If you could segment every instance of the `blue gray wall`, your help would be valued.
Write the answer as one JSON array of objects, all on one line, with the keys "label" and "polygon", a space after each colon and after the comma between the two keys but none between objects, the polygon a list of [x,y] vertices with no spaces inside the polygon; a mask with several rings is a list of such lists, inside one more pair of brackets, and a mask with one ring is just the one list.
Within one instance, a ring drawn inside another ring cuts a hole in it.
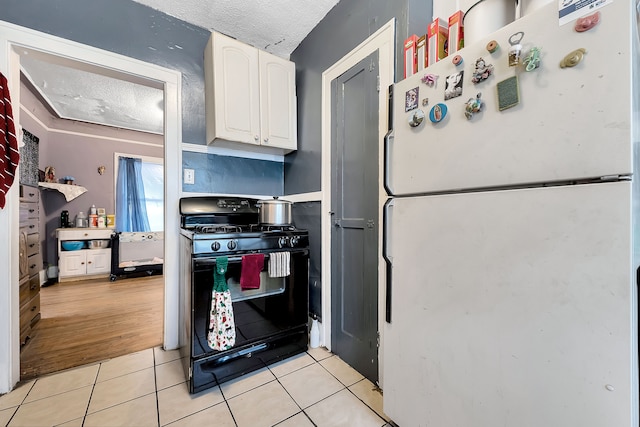
[{"label": "blue gray wall", "polygon": [[[322,73],[381,27],[392,18],[396,18],[396,71],[402,64],[402,45],[407,36],[414,33],[420,35],[425,34],[432,15],[432,0],[343,0],[336,5],[303,41],[290,57],[296,63],[298,106],[298,151],[285,157],[285,194],[293,194],[319,191],[321,187],[321,105]],[[401,69],[395,72],[397,76],[403,74]]]},{"label": "blue gray wall", "polygon": [[[290,59],[296,63],[298,106],[298,151],[285,157],[285,195],[321,191],[321,123],[322,73],[381,27],[392,18],[396,18],[396,76],[402,75],[402,51],[403,41],[411,34],[424,35],[432,16],[432,0],[341,0],[305,39],[293,53]],[[293,218],[296,226],[310,230],[310,313],[320,316],[322,280],[320,268],[321,210],[320,203],[294,204]]]},{"label": "blue gray wall", "polygon": [[218,193],[228,193],[250,195],[271,195],[278,196],[283,194],[283,163],[256,159],[249,159],[190,152],[184,151],[183,156],[183,168],[195,169],[195,185],[183,185],[183,191],[187,192]]},{"label": "blue gray wall", "polygon": [[[182,114],[183,142],[201,145],[205,145],[205,118],[203,53],[210,34],[208,30],[187,23],[130,0],[57,0],[53,1],[37,0],[0,0],[0,19],[18,25],[172,69],[182,72]],[[255,161],[247,159],[248,167],[244,168],[243,159],[230,158],[234,170],[228,169],[231,174],[239,168],[248,171],[242,176],[244,181],[226,180],[224,184],[217,182],[200,182],[197,187],[188,185],[184,191],[195,192],[204,189],[237,194],[244,193],[247,181],[262,181],[263,195],[282,195],[284,167],[283,162],[268,162],[258,169],[252,167]],[[208,164],[211,156],[203,153],[190,153],[187,158],[194,162],[194,157],[203,157],[197,163]],[[201,174],[204,178],[217,176],[210,174]],[[257,169],[258,175],[250,176]],[[265,168],[270,170],[263,174]]]}]

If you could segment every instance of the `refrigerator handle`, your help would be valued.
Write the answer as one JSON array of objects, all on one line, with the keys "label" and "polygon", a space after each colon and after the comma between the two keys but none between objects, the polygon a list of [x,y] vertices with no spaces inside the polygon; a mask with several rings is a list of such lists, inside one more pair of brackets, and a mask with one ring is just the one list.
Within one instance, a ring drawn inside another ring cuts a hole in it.
[{"label": "refrigerator handle", "polygon": [[385,203],[383,211],[383,240],[382,244],[383,248],[383,255],[386,265],[386,290],[385,313],[385,319],[387,323],[391,323],[392,284],[392,270],[393,258],[389,252],[388,245],[388,240],[390,217],[391,209],[393,206],[393,199],[389,198]]},{"label": "refrigerator handle", "polygon": [[391,141],[394,139],[393,130],[389,130],[384,138],[384,178],[383,182],[386,193],[390,197],[394,196],[393,192],[390,186],[390,149]]},{"label": "refrigerator handle", "polygon": [[394,196],[390,183],[390,149],[391,143],[394,137],[393,130],[393,101],[394,85],[390,85],[388,89],[388,131],[385,135],[384,140],[384,157],[383,161],[384,165],[383,178],[383,184],[387,195],[391,197]]}]

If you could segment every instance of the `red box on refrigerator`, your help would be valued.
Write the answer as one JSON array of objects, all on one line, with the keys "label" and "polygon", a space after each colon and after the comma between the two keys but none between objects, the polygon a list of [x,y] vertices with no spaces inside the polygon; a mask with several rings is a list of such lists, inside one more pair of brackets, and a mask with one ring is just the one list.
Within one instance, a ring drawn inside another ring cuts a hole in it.
[{"label": "red box on refrigerator", "polygon": [[464,32],[463,27],[463,12],[459,10],[449,17],[448,22],[448,56],[456,52],[464,47],[464,40],[463,36]]},{"label": "red box on refrigerator", "polygon": [[417,72],[423,70],[427,65],[427,55],[426,34],[417,40],[416,47]]},{"label": "red box on refrigerator", "polygon": [[416,46],[418,38],[416,35],[412,35],[404,41],[404,79],[416,73],[417,72],[416,51]]},{"label": "red box on refrigerator", "polygon": [[442,59],[447,56],[445,45],[448,40],[448,27],[442,19],[437,18],[428,26],[427,39],[427,52],[428,58],[427,65],[429,66]]}]

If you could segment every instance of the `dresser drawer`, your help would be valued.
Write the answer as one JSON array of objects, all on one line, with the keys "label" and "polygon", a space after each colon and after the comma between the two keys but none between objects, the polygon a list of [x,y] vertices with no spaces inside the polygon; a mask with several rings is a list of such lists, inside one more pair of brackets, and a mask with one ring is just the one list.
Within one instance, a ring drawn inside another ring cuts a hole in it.
[{"label": "dresser drawer", "polygon": [[38,218],[39,214],[38,209],[38,204],[36,203],[20,202],[19,207],[19,219],[21,224],[31,218]]},{"label": "dresser drawer", "polygon": [[31,234],[27,235],[27,256],[29,257],[40,252],[39,249],[40,244],[39,237],[39,233],[33,233],[35,234]]},{"label": "dresser drawer", "polygon": [[42,254],[43,253],[39,252],[29,257],[28,258],[28,265],[29,277],[36,276],[39,281],[39,272],[43,267],[43,263]]},{"label": "dresser drawer", "polygon": [[30,333],[31,329],[40,318],[40,297],[39,293],[34,297],[30,301],[20,308],[20,327],[21,343],[24,344],[26,338]]},{"label": "dresser drawer", "polygon": [[19,289],[19,304],[21,308],[26,302],[27,302],[31,299],[30,288],[29,290],[30,281],[28,277],[25,277],[20,280]]},{"label": "dresser drawer", "polygon": [[39,202],[39,189],[25,185],[20,185],[20,201],[29,202]]},{"label": "dresser drawer", "polygon": [[29,300],[27,304],[23,305],[20,310],[20,322],[22,327],[23,322],[28,322],[30,323],[33,318],[40,313],[40,296],[38,292],[36,295]]},{"label": "dresser drawer", "polygon": [[24,279],[20,281],[19,300],[20,305],[21,309],[24,308],[25,304],[38,294],[40,289],[39,276],[32,276],[34,277]]},{"label": "dresser drawer", "polygon": [[23,221],[21,219],[20,224],[20,231],[24,231],[27,234],[31,234],[39,232],[38,227],[39,222],[38,218],[28,218]]}]

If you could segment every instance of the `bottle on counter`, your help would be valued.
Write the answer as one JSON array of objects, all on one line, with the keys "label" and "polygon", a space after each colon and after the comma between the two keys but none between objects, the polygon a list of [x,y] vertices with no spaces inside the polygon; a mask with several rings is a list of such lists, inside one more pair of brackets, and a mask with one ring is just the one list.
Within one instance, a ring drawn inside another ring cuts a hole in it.
[{"label": "bottle on counter", "polygon": [[87,217],[85,213],[81,211],[76,216],[76,227],[81,228],[87,228],[88,226],[88,221]]},{"label": "bottle on counter", "polygon": [[60,223],[61,228],[65,228],[69,227],[69,213],[67,210],[63,210],[61,213],[60,219],[61,225]]},{"label": "bottle on counter", "polygon": [[97,210],[95,204],[93,204],[90,209],[90,215],[97,215]]}]

